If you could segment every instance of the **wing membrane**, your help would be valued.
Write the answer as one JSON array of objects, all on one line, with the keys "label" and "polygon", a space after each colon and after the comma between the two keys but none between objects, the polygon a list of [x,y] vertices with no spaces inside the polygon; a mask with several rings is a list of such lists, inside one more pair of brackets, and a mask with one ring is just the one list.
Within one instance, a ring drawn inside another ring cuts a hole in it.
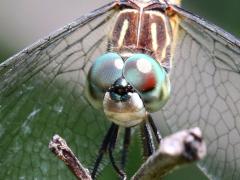
[{"label": "wing membrane", "polygon": [[0,163],[0,179],[71,179],[72,175],[61,162],[48,151],[48,143],[52,136],[57,133],[65,138],[81,160],[88,168],[92,165],[101,142],[101,140],[108,124],[103,113],[93,109],[84,98],[83,91],[85,83],[86,74],[93,60],[107,49],[107,35],[111,21],[117,11],[113,8],[115,3],[111,3],[81,18],[50,36],[14,56],[0,65],[0,147]]},{"label": "wing membrane", "polygon": [[205,139],[206,139],[208,151],[206,159],[200,163],[200,167],[213,179],[238,179],[240,175],[240,120],[240,42],[234,37],[215,26],[210,24],[203,20],[181,9],[176,7],[176,10],[181,19],[178,37],[178,41],[173,60],[174,66],[171,74],[172,94],[171,99],[161,112],[155,115],[162,121],[166,121],[170,130],[175,131],[186,128],[197,126],[201,127]]}]

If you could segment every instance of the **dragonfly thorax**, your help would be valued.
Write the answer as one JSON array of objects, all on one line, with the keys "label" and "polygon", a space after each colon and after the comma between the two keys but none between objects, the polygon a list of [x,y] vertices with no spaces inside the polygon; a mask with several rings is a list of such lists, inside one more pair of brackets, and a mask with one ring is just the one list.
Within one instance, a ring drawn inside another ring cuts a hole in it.
[{"label": "dragonfly thorax", "polygon": [[109,43],[111,46],[112,51],[114,51],[125,54],[126,52],[131,53],[140,53],[147,54],[151,56],[155,59],[163,66],[169,70],[171,65],[172,35],[171,27],[169,23],[169,19],[163,12],[151,10],[146,10],[141,8],[139,9],[125,9],[120,12],[117,17],[109,37]]}]

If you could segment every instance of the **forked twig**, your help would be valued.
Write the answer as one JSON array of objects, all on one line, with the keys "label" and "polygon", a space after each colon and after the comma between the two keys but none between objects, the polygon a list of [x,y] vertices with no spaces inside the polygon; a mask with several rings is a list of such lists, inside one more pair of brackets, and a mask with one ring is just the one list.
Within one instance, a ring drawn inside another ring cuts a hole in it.
[{"label": "forked twig", "polygon": [[[199,128],[194,128],[189,130],[184,130],[164,138],[161,142],[159,149],[151,156],[147,160],[139,169],[131,179],[134,180],[151,180],[158,179],[169,173],[171,171],[178,166],[185,164],[194,162],[203,158],[206,154],[206,145],[202,139],[202,135]],[[49,143],[49,147],[54,154],[60,159],[64,161],[65,163],[78,179],[85,180],[91,180],[91,177],[89,171],[81,165],[79,161],[68,146],[67,147],[66,141],[56,134]]]}]

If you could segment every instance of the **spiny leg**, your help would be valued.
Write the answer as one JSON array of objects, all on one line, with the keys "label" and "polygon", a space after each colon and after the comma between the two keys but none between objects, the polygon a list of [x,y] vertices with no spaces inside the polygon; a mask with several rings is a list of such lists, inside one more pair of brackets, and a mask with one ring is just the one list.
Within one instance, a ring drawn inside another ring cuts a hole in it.
[{"label": "spiny leg", "polygon": [[122,169],[118,167],[114,159],[113,154],[113,150],[114,150],[117,138],[117,137],[119,126],[116,126],[114,131],[113,132],[112,136],[110,140],[108,148],[110,161],[112,163],[113,167],[116,171],[119,176],[120,176],[122,180],[126,180],[126,178],[127,178],[125,173]]},{"label": "spiny leg", "polygon": [[148,123],[148,121],[147,121],[141,124],[141,137],[143,145],[143,150],[144,150],[143,154],[145,158],[146,158],[153,154],[155,150],[154,140],[153,139],[151,129]]},{"label": "spiny leg", "polygon": [[126,162],[127,157],[128,149],[130,143],[131,137],[131,128],[125,128],[125,131],[123,145],[122,153],[121,162],[121,169],[124,170]]},{"label": "spiny leg", "polygon": [[155,137],[158,144],[160,144],[162,137],[153,120],[150,114],[147,115],[148,121],[153,131]]},{"label": "spiny leg", "polygon": [[92,173],[91,172],[92,179],[95,179],[96,174],[98,169],[103,156],[107,151],[107,149],[114,133],[115,130],[116,132],[116,128],[117,124],[116,126],[113,122],[111,126],[108,130],[107,133],[104,138],[102,142],[101,146],[99,150],[98,155],[94,164],[94,167]]}]

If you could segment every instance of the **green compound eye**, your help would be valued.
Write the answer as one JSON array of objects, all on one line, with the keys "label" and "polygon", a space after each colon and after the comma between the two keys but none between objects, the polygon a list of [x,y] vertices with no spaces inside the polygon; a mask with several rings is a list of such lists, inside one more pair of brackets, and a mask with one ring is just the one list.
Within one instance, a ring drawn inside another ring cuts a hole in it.
[{"label": "green compound eye", "polygon": [[97,108],[101,106],[102,104],[103,98],[105,93],[108,89],[116,80],[122,76],[122,69],[124,65],[124,63],[121,57],[116,53],[106,53],[97,58],[89,71],[88,76],[87,82],[88,82],[86,86],[85,92],[89,100],[93,106]]},{"label": "green compound eye", "polygon": [[153,112],[159,110],[166,102],[169,97],[170,93],[170,85],[169,78],[165,70],[156,60],[149,56],[144,54],[136,54],[126,60],[125,63],[123,70],[123,75],[128,82],[132,86],[137,90],[143,101],[147,110],[151,112]]}]

